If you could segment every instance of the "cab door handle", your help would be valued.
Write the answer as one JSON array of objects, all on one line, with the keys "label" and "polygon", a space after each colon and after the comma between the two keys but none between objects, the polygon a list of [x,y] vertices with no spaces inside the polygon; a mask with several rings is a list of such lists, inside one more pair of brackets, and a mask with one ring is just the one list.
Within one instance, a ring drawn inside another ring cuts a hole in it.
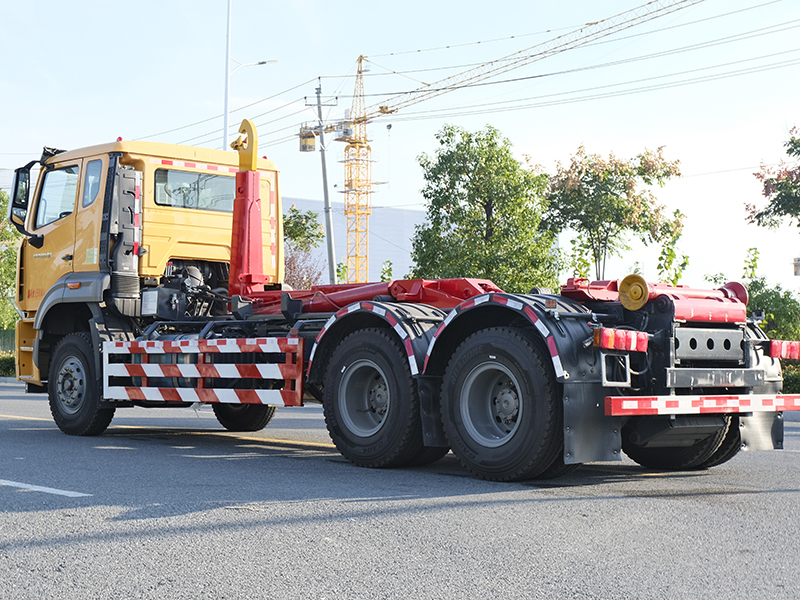
[{"label": "cab door handle", "polygon": [[65,261],[71,261],[73,260],[73,256],[72,254],[68,254],[61,257],[61,259]]}]

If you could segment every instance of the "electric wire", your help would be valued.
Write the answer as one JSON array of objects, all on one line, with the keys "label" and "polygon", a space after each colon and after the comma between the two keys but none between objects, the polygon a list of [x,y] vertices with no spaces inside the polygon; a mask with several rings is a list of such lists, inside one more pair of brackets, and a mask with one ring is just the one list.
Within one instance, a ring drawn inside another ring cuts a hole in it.
[{"label": "electric wire", "polygon": [[[139,141],[178,131],[217,119],[223,117],[223,114],[219,114],[193,123],[168,130],[153,134],[137,138],[133,141]],[[309,83],[315,81],[312,79],[296,85],[271,96],[260,99],[249,104],[229,111],[229,113],[238,112],[255,105],[277,97],[306,85]],[[220,127],[219,132],[223,131]]]},{"label": "electric wire", "polygon": [[[800,51],[800,48],[785,51],[694,69],[611,84],[514,100],[502,101],[457,107],[451,107],[404,113],[402,116],[394,115],[376,118],[376,120],[391,118],[394,122],[425,120],[432,118],[441,118],[457,116],[467,116],[492,112],[506,112],[510,110],[521,110],[546,106],[553,106],[609,97],[617,97],[625,95],[725,79],[794,65],[798,61],[787,61],[752,67],[745,70],[712,75],[654,86],[650,86],[614,92],[519,106],[492,108],[504,104],[526,102],[617,87],[672,77],[749,62]],[[266,141],[263,145],[277,145],[295,138],[297,136],[288,136]],[[291,126],[283,129],[289,129],[295,126]]]},{"label": "electric wire", "polygon": [[[765,3],[697,20],[624,36],[590,43],[583,46],[584,48],[621,41],[692,25],[764,7],[785,0],[773,0]],[[392,70],[376,63],[371,58],[365,57],[371,64],[387,70],[387,73],[364,73],[365,78],[379,77],[436,71],[462,69],[478,66],[485,63],[480,62],[456,65],[398,71]],[[409,51],[394,53],[374,55],[380,57],[421,52],[425,52],[425,49],[420,51]],[[537,34],[524,34],[517,36],[512,36],[489,41],[499,41],[505,39],[513,39]],[[471,43],[447,46],[441,48],[447,48],[479,44],[483,42],[475,42]],[[323,78],[350,78],[352,74],[347,75],[323,76]],[[509,59],[499,59],[499,63]],[[554,31],[565,29],[565,28],[552,30]]]},{"label": "electric wire", "polygon": [[[466,84],[462,86],[456,86],[452,89],[457,89],[490,85],[494,85],[558,75],[617,65],[666,56],[677,53],[703,49],[726,43],[734,42],[788,30],[800,26],[792,24],[798,21],[790,21],[783,23],[722,38],[688,46],[681,47],[661,52],[606,63],[573,69],[524,77],[508,79],[500,81],[488,82],[482,82],[474,84]],[[660,31],[684,26],[690,24],[697,23],[753,9],[759,8],[782,1],[783,0],[773,0],[773,1],[727,13],[687,23],[666,27],[655,31]],[[207,132],[178,143],[183,143],[196,140],[202,138],[208,138],[197,143],[204,143],[208,141],[212,141],[217,134],[221,132],[221,128],[212,132]],[[314,80],[309,80],[273,96],[266,98],[236,109],[232,112],[239,111],[297,88],[309,83]],[[262,125],[273,123],[293,116],[304,111],[297,111],[281,117],[261,124]],[[297,137],[293,135],[282,138],[267,141],[267,143],[274,144],[282,143]],[[429,111],[420,111],[416,113],[408,113],[402,117],[394,116],[395,120],[415,120],[417,119],[406,118],[410,115],[418,115]],[[383,96],[410,93],[407,91],[393,94],[389,93],[382,93],[368,94],[368,96]],[[194,125],[212,120],[217,116],[212,118],[169,131],[174,131],[187,128]],[[440,112],[444,110],[451,110],[462,111],[473,107],[456,107],[448,109],[438,109]],[[293,103],[288,103],[282,107],[268,111],[260,116],[280,110]],[[635,37],[655,33],[651,31],[631,35],[626,37]],[[792,25],[791,27],[786,27],[776,30],[776,28],[785,25]],[[633,90],[627,93],[637,93],[644,90]],[[347,82],[344,79],[340,84],[339,89]],[[512,108],[514,110],[523,109],[527,107]],[[283,129],[290,129],[297,125],[293,125]],[[676,83],[669,86],[670,88],[680,84]],[[524,99],[515,101],[518,102],[526,101],[529,99]],[[421,91],[429,92],[430,88]],[[345,78],[353,76],[349,73]],[[563,93],[579,93],[579,91]],[[502,103],[516,102],[514,101],[506,101]],[[390,73],[393,74],[401,74],[401,72]],[[611,84],[617,86],[626,84]],[[579,101],[577,98],[569,101]],[[387,68],[376,64],[380,68]],[[735,76],[733,73],[726,76]],[[476,114],[474,113],[464,113],[464,115],[469,114]],[[707,80],[712,80],[715,78],[710,78]],[[683,82],[687,84],[692,82]],[[385,55],[376,55],[379,56],[387,56]],[[673,73],[671,76],[677,75]],[[461,116],[460,112],[457,116]],[[601,42],[606,44],[606,41]],[[778,65],[773,68],[778,68]],[[271,132],[265,135],[270,135]]]},{"label": "electric wire", "polygon": [[[482,103],[457,107],[434,109],[419,111],[412,113],[408,113],[395,119],[400,120],[407,115],[412,115],[439,112],[446,110],[463,110],[508,104],[579,93],[639,83],[683,75],[720,68],[792,53],[799,52],[800,48],[734,61],[661,75],[622,82],[568,91],[529,97],[525,98]],[[785,61],[781,63],[772,63],[768,65],[762,65],[762,67],[773,66],[777,67],[784,65]]]},{"label": "electric wire", "polygon": [[[587,25],[587,24],[568,27],[564,27],[544,30],[537,32],[492,39],[488,40],[448,45],[423,49],[394,52],[372,55],[378,58],[411,54],[418,54],[427,52],[444,50],[477,45],[484,45],[497,42],[534,36],[552,32],[569,30],[571,31]],[[751,10],[760,8],[783,1],[784,0],[772,0],[761,4],[689,22],[661,28],[648,32],[644,32],[631,35],[621,38],[596,42],[589,45],[593,45],[637,37],[655,32],[664,31],[712,20]]]},{"label": "electric wire", "polygon": [[[700,50],[786,31],[800,27],[800,19],[790,21],[734,35],[653,53],[599,64],[565,70],[501,80],[474,83],[436,88],[427,87],[422,89],[402,91],[365,94],[366,97],[392,97],[401,95],[418,93],[423,94],[438,91],[455,90],[489,86],[541,78],[625,64],[669,56],[691,51]],[[766,31],[777,27],[784,27],[773,31]]]},{"label": "electric wire", "polygon": [[548,107],[600,99],[612,98],[641,93],[650,91],[654,91],[719,80],[772,70],[791,66],[800,65],[800,59],[758,67],[754,67],[742,71],[726,73],[681,81],[600,94],[529,104],[518,106],[477,110],[461,112],[459,108],[439,109],[441,111],[449,110],[454,112],[431,114],[422,117],[423,113],[432,111],[420,111],[416,113],[407,113],[401,117],[394,116],[393,122],[426,120],[435,118],[458,117],[469,116],[490,113],[496,113],[535,108]]}]

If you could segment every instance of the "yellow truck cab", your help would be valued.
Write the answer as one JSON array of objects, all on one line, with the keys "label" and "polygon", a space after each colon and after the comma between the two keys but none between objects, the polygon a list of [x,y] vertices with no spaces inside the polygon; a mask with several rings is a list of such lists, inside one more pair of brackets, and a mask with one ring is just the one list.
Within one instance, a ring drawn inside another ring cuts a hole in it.
[{"label": "yellow truck cab", "polygon": [[[45,148],[41,159],[16,170],[8,216],[12,224],[25,235],[18,256],[16,303],[23,316],[16,325],[17,375],[33,391],[46,391],[53,352],[67,336],[82,335],[98,351],[102,341],[133,339],[156,315],[185,314],[206,317],[226,308],[213,300],[216,289],[221,299],[227,292],[230,255],[232,214],[239,159],[238,153],[160,143],[119,141],[70,151]],[[276,166],[264,158],[258,160],[264,249],[263,266],[269,284],[283,280],[281,200]],[[171,292],[188,283],[207,292],[195,299]],[[34,188],[30,170],[40,164],[38,180]],[[94,350],[94,361],[101,354]]]}]

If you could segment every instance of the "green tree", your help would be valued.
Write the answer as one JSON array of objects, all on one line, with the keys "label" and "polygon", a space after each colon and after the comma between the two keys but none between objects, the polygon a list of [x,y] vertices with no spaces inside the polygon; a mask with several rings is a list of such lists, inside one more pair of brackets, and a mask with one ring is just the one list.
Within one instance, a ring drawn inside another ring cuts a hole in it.
[{"label": "green tree", "polygon": [[324,238],[324,233],[321,225],[318,220],[318,213],[310,210],[302,212],[293,204],[283,219],[284,235],[285,265],[284,283],[295,289],[308,289],[312,286],[322,283],[322,274],[324,266],[319,258],[314,256],[313,250],[319,246]]},{"label": "green tree", "polygon": [[380,277],[380,281],[390,282],[393,278],[393,272],[392,263],[390,260],[386,260],[382,265]]},{"label": "green tree", "polygon": [[289,209],[288,213],[284,215],[283,224],[285,242],[295,248],[301,250],[309,251],[320,246],[325,236],[323,229],[318,220],[319,216],[316,212],[309,210],[304,213],[293,204]]},{"label": "green tree", "polygon": [[790,139],[784,144],[787,155],[798,161],[793,165],[788,165],[783,160],[778,168],[772,168],[762,165],[760,171],[753,175],[762,182],[762,193],[768,202],[766,207],[759,209],[754,205],[746,205],[748,222],[771,228],[777,228],[786,217],[800,228],[800,136],[797,128],[793,127],[790,131]]},{"label": "green tree", "polygon": [[9,196],[6,192],[0,191],[0,244],[0,329],[8,329],[13,328],[18,316],[14,303],[14,297],[16,286],[16,258],[20,240],[22,236],[5,218],[8,210]]},{"label": "green tree", "polygon": [[[635,234],[646,244],[672,239],[681,230],[683,215],[677,212],[672,220],[664,217],[664,207],[658,204],[650,189],[655,184],[662,186],[669,178],[680,176],[679,161],[668,161],[663,156],[663,147],[654,152],[646,150],[635,158],[627,161],[618,159],[612,154],[607,159],[595,154],[586,154],[584,147],[579,147],[569,165],[558,164],[556,174],[550,178],[549,205],[545,218],[548,226],[556,232],[571,228],[589,248],[597,279],[604,279],[606,262],[609,256],[618,256],[627,248],[626,239],[629,234]],[[668,270],[678,266],[673,263]]]},{"label": "green tree", "polygon": [[689,257],[678,253],[677,244],[682,235],[684,215],[677,209],[673,214],[673,219],[664,224],[665,234],[660,255],[658,261],[658,274],[661,281],[668,282],[674,286],[678,285],[681,278],[689,263]]},{"label": "green tree", "polygon": [[557,252],[554,248],[554,234],[540,228],[541,216],[546,205],[547,177],[527,170],[513,157],[511,144],[497,129],[487,126],[484,130],[473,133],[452,125],[446,125],[435,135],[440,145],[434,156],[423,154],[417,158],[426,181],[422,193],[427,205],[426,223],[417,226],[412,241],[412,277],[433,278],[468,277],[490,279],[501,288],[513,292],[528,292],[533,286],[555,286],[558,267]]}]

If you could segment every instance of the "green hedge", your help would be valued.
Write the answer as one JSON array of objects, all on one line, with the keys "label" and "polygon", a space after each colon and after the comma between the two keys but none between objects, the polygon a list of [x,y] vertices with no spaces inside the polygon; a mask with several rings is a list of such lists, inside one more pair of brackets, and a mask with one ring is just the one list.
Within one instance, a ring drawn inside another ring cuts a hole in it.
[{"label": "green hedge", "polygon": [[14,353],[0,352],[0,377],[15,377],[15,366]]}]

